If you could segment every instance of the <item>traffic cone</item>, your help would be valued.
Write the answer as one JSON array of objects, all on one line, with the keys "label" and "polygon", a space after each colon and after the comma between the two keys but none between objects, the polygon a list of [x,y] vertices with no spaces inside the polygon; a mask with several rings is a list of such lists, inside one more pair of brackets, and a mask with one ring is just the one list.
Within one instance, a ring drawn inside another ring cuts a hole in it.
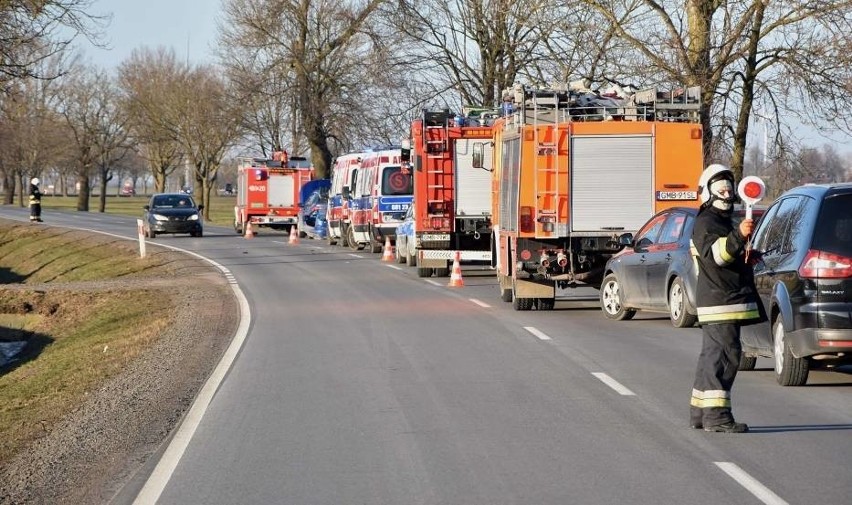
[{"label": "traffic cone", "polygon": [[249,221],[246,223],[245,236],[246,239],[250,239],[254,238],[254,234],[252,230],[251,222]]},{"label": "traffic cone", "polygon": [[390,242],[390,238],[386,236],[386,239],[384,247],[383,254],[381,260],[387,262],[393,262],[395,259],[393,254],[392,247]]},{"label": "traffic cone", "polygon": [[299,234],[298,230],[297,225],[293,225],[290,230],[289,243],[290,244],[298,244],[299,240],[298,236]]},{"label": "traffic cone", "polygon": [[449,282],[448,287],[463,287],[464,285],[460,264],[460,252],[456,251],[453,263],[451,276]]}]

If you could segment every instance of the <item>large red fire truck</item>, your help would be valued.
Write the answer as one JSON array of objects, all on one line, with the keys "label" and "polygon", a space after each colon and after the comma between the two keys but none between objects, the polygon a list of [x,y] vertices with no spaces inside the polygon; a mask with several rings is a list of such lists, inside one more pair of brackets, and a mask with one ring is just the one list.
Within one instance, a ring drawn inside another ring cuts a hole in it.
[{"label": "large red fire truck", "polygon": [[[414,121],[411,128],[411,144],[415,178],[414,215],[414,255],[419,277],[449,276],[449,267],[458,251],[461,263],[491,262],[491,173],[487,168],[492,166],[492,121],[497,112],[483,109],[465,109],[462,115],[451,114],[448,110],[424,111],[422,117]],[[408,244],[409,253],[412,246]]]},{"label": "large red fire truck", "polygon": [[248,228],[247,224],[251,223],[252,227],[263,227],[290,232],[292,226],[298,223],[299,200],[300,190],[304,184],[312,179],[313,172],[309,161],[303,157],[289,157],[286,151],[274,152],[271,159],[261,158],[240,158],[237,173],[237,204],[234,209],[235,216],[234,228],[237,233],[244,234]]}]

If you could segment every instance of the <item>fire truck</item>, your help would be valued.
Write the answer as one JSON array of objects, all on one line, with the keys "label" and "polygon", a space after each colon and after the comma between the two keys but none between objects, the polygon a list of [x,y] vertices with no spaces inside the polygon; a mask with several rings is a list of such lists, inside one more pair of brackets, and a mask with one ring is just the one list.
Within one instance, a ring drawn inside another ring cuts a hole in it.
[{"label": "fire truck", "polygon": [[[418,277],[448,276],[449,267],[457,251],[461,263],[490,263],[492,257],[491,246],[491,216],[492,210],[491,173],[486,167],[492,166],[492,122],[498,115],[496,110],[465,108],[461,115],[455,115],[446,110],[424,110],[422,116],[411,124],[411,145],[415,178],[414,229],[415,238],[413,259],[416,263]],[[410,252],[412,245],[406,246]]]},{"label": "fire truck", "polygon": [[351,222],[349,204],[351,196],[351,189],[354,188],[361,162],[362,152],[354,152],[341,155],[335,159],[331,172],[331,184],[327,214],[328,228],[328,241],[331,246],[339,242],[341,246],[348,246],[349,227]]},{"label": "fire truck", "polygon": [[362,154],[355,184],[344,196],[349,198],[351,224],[348,228],[347,242],[351,249],[358,250],[368,246],[371,252],[376,253],[381,252],[387,238],[393,243],[397,226],[401,223],[411,203],[413,196],[413,176],[409,164],[402,164],[402,150],[398,145],[368,150]]},{"label": "fire truck", "polygon": [[697,182],[703,167],[702,132],[699,116],[700,90],[696,87],[667,92],[650,89],[637,92],[628,97],[610,97],[566,88],[535,88],[517,85],[503,92],[506,114],[496,121],[493,129],[494,161],[492,172],[493,208],[493,266],[497,271],[502,301],[512,302],[515,310],[551,310],[556,300],[597,300],[607,259],[620,249],[619,235],[636,231],[656,212],[675,205],[698,207]]},{"label": "fire truck", "polygon": [[234,209],[234,229],[239,234],[245,234],[249,221],[253,228],[263,227],[290,232],[291,228],[298,223],[299,197],[301,187],[314,177],[310,162],[304,157],[289,157],[286,151],[274,152],[271,159],[261,158],[240,158],[237,173],[237,204]]}]

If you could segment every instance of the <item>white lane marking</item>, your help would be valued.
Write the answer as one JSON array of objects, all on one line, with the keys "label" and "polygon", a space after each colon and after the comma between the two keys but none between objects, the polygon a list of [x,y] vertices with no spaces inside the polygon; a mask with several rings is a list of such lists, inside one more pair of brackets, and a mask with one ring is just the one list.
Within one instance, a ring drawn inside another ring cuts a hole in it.
[{"label": "white lane marking", "polygon": [[605,373],[593,373],[591,374],[600,380],[605,384],[620,394],[626,396],[636,396],[633,392]]},{"label": "white lane marking", "polygon": [[429,280],[428,279],[424,281],[433,285],[441,287],[443,285],[436,282],[437,281]]},{"label": "white lane marking", "polygon": [[721,469],[765,504],[770,505],[787,505],[788,503],[743,470],[735,464],[730,462],[715,462],[713,463]]},{"label": "white lane marking", "polygon": [[363,258],[363,256],[356,254],[354,254],[350,253],[349,256],[357,258]]},{"label": "white lane marking", "polygon": [[391,268],[397,270],[401,270],[403,269],[399,267],[394,265],[385,265],[389,268]]},{"label": "white lane marking", "polygon": [[534,327],[531,327],[527,326],[523,328],[538,338],[543,341],[548,341],[552,339],[547,335]]},{"label": "white lane marking", "polygon": [[492,307],[488,304],[476,299],[471,298],[470,301],[479,306],[485,308],[489,308]]}]

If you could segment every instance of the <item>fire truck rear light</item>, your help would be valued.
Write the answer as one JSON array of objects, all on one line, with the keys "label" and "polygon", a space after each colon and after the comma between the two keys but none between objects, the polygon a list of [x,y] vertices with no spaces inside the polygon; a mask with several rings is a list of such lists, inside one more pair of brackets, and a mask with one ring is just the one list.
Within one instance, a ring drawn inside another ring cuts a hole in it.
[{"label": "fire truck rear light", "polygon": [[702,130],[699,128],[692,128],[690,132],[690,138],[695,140],[703,138],[702,137]]},{"label": "fire truck rear light", "polygon": [[443,218],[438,217],[434,217],[430,219],[430,224],[433,229],[440,229],[443,221]]},{"label": "fire truck rear light", "polygon": [[530,206],[522,206],[520,209],[520,231],[529,233],[534,231],[533,212],[533,208]]},{"label": "fire truck rear light", "polygon": [[545,254],[543,253],[540,259],[540,263],[542,266],[547,267],[550,265],[550,261],[549,257]]},{"label": "fire truck rear light", "polygon": [[[852,340],[818,340],[818,345],[821,347],[852,347]],[[844,353],[841,353],[839,355],[843,357]]]},{"label": "fire truck rear light", "polygon": [[531,251],[526,249],[522,249],[520,253],[520,258],[525,261],[527,261],[531,259],[532,255]]}]

